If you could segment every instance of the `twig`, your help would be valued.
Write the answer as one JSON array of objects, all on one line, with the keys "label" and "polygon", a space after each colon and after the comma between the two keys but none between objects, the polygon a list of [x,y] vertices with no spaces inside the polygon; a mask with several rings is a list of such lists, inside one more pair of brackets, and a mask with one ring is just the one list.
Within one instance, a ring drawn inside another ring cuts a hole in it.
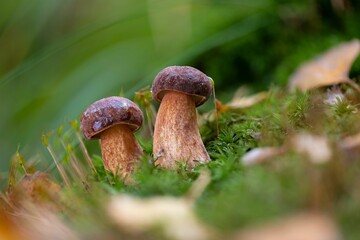
[{"label": "twig", "polygon": [[77,131],[75,133],[78,139],[80,146],[85,158],[88,163],[90,167],[94,172],[94,173],[98,174],[97,173],[96,169],[87,150],[81,136],[80,135]]},{"label": "twig", "polygon": [[209,81],[210,80],[212,85],[213,101],[214,106],[215,110],[215,114],[216,128],[216,135],[218,138],[219,134],[219,123],[218,116],[217,101],[215,91],[215,84],[212,78],[209,77]]},{"label": "twig", "polygon": [[68,187],[70,186],[70,182],[67,176],[65,171],[62,166],[57,159],[54,152],[52,148],[49,144],[47,144],[45,145],[48,151],[53,159],[56,166],[65,183]]}]

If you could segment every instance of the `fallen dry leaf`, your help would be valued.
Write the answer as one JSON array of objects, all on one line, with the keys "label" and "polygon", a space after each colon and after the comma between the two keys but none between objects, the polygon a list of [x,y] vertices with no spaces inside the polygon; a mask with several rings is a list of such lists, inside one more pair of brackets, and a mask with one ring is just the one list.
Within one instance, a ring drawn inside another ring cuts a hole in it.
[{"label": "fallen dry leaf", "polygon": [[266,98],[267,94],[266,92],[261,92],[250,96],[236,97],[233,98],[230,102],[226,104],[227,107],[231,109],[240,109],[249,107],[256,104],[260,102]]},{"label": "fallen dry leaf", "polygon": [[233,97],[231,101],[225,104],[224,104],[218,100],[216,100],[216,107],[219,112],[223,112],[231,110],[241,109],[249,107],[254,105],[260,102],[266,98],[267,94],[267,92],[260,92],[253,95],[248,96],[248,89],[244,87],[239,87],[241,88],[238,88]]},{"label": "fallen dry leaf", "polygon": [[[318,136],[306,133],[300,133],[293,136],[289,139],[289,144],[286,143],[279,147],[262,147],[253,149],[242,156],[241,160],[244,166],[250,166],[263,163],[272,159],[285,153],[289,150],[292,150],[299,154],[306,156],[312,163],[317,164],[321,164],[326,162],[330,160],[332,156],[332,152],[330,144],[328,140],[325,136]],[[359,141],[357,138],[351,141]]]},{"label": "fallen dry leaf", "polygon": [[340,83],[349,81],[348,76],[351,66],[358,55],[360,51],[360,43],[358,39],[351,40],[353,41],[343,43],[331,49],[314,59],[300,66],[290,78],[289,83],[289,87],[291,91],[298,89],[304,91],[319,87],[332,85]]},{"label": "fallen dry leaf", "polygon": [[112,198],[107,209],[108,214],[114,222],[126,232],[135,234],[144,232],[155,227],[162,227],[164,234],[167,238],[183,240],[188,239],[209,239],[210,235],[209,230],[198,221],[193,212],[192,205],[190,202],[183,198],[167,197],[155,197],[143,199],[123,194]]},{"label": "fallen dry leaf", "polygon": [[213,239],[216,235],[214,231],[202,224],[196,217],[193,209],[195,200],[199,197],[209,183],[211,174],[207,171],[203,171],[185,196],[180,198],[167,196],[162,197],[140,198],[124,194],[113,197],[108,205],[107,210],[109,216],[122,230],[134,235],[145,232],[156,227],[160,227],[167,238],[180,240],[191,239]]},{"label": "fallen dry leaf", "polygon": [[196,217],[193,209],[195,200],[200,196],[210,181],[210,173],[207,171],[203,171],[194,183],[184,198],[177,197],[163,196],[147,198],[143,199],[136,197],[124,194],[113,197],[107,207],[107,212],[111,219],[124,231],[130,234],[135,234],[143,233],[155,227],[161,227],[165,236],[170,239],[185,240],[190,239],[210,239],[215,238],[216,234],[209,228],[201,223]]},{"label": "fallen dry leaf", "polygon": [[282,219],[266,224],[262,226],[254,227],[241,231],[235,235],[234,239],[237,240],[338,240],[342,239],[340,233],[336,224],[333,219],[328,216],[324,214],[318,213],[302,213]]},{"label": "fallen dry leaf", "polygon": [[[260,92],[256,94],[248,96],[245,94],[247,94],[247,90],[245,88],[241,87],[235,92],[233,99],[229,102],[225,104],[220,101],[221,100],[216,99],[215,103],[216,105],[216,109],[218,113],[226,112],[232,110],[238,110],[250,107],[262,101],[266,98],[267,94],[267,92]],[[204,121],[214,121],[215,119],[215,111],[213,110],[214,111],[207,112],[198,117],[198,123],[199,125],[203,124]]]},{"label": "fallen dry leaf", "polygon": [[32,203],[50,210],[58,210],[59,208],[55,201],[59,199],[59,194],[61,187],[50,179],[47,173],[40,172],[36,172],[33,174],[26,174],[16,185],[13,190],[9,193],[9,197],[10,203],[16,207],[20,207],[24,201],[28,201],[32,202]]},{"label": "fallen dry leaf", "polygon": [[281,155],[285,152],[285,148],[283,147],[259,147],[261,148],[256,148],[251,150],[244,155],[243,156],[241,160],[244,166],[249,166],[262,163],[272,159],[277,156]]},{"label": "fallen dry leaf", "polygon": [[343,149],[349,149],[354,148],[360,146],[360,133],[357,133],[357,134],[350,136],[344,138],[341,142],[341,144],[340,144]]},{"label": "fallen dry leaf", "polygon": [[359,155],[360,151],[360,131],[359,133],[352,135],[344,137],[343,139],[339,141],[339,146],[342,151],[342,152],[347,159],[352,160],[356,159]]},{"label": "fallen dry leaf", "polygon": [[296,135],[291,139],[292,147],[292,149],[296,152],[300,154],[306,155],[312,163],[319,164],[325,163],[326,162],[330,160],[332,156],[332,150],[327,138],[323,136],[317,136],[305,133],[301,133]]}]

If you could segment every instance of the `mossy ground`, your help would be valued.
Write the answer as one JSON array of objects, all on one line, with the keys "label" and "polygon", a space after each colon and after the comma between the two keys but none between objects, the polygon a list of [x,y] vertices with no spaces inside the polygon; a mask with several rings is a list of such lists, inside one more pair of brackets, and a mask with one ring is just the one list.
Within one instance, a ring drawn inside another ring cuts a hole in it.
[{"label": "mossy ground", "polygon": [[[139,135],[145,154],[139,167],[133,177],[137,184],[124,186],[123,182],[105,171],[103,167],[98,145],[90,145],[91,155],[97,174],[91,172],[85,160],[86,155],[79,146],[79,141],[76,137],[79,132],[75,121],[68,130],[60,128],[57,135],[42,139],[58,153],[57,157],[71,179],[71,186],[64,186],[60,203],[64,207],[61,216],[80,232],[92,232],[98,235],[107,231],[116,231],[105,215],[103,204],[109,196],[121,193],[125,193],[143,197],[166,195],[181,197],[185,195],[202,170],[207,169],[211,174],[211,181],[196,203],[195,213],[202,221],[225,234],[250,225],[304,210],[320,210],[331,214],[339,224],[345,239],[360,239],[358,224],[360,220],[360,199],[359,186],[360,159],[359,150],[355,148],[345,151],[341,149],[341,142],[343,138],[360,132],[360,126],[358,106],[359,96],[353,93],[352,89],[345,87],[341,90],[347,94],[349,100],[339,101],[333,105],[325,104],[326,89],[317,90],[306,93],[289,93],[283,89],[272,87],[268,92],[266,99],[248,108],[219,112],[219,135],[216,137],[216,124],[214,120],[204,121],[199,129],[212,161],[189,171],[184,164],[179,164],[178,170],[165,170],[154,166],[151,159],[152,141],[144,135]],[[312,163],[307,155],[299,155],[293,151],[289,151],[262,164],[254,166],[244,166],[241,159],[244,154],[253,148],[267,146],[277,147],[287,143],[292,136],[302,132],[325,136],[333,147],[331,160],[321,164]],[[85,188],[71,164],[71,156],[75,156],[82,169],[87,182]],[[57,180],[60,184],[64,185],[57,174],[57,169],[53,166],[47,169]],[[35,171],[23,164],[18,168],[21,173],[25,167],[30,171]],[[67,146],[63,149],[61,141]],[[14,178],[15,172],[9,174]]]}]

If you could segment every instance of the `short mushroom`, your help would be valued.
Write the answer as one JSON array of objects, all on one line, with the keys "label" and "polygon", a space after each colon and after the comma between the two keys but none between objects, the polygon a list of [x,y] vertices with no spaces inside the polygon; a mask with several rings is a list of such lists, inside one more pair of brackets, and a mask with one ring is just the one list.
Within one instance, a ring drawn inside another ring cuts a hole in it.
[{"label": "short mushroom", "polygon": [[141,127],[143,120],[143,114],[139,107],[134,103],[126,98],[113,96],[95,102],[86,109],[81,117],[81,129],[84,135],[88,140],[95,139],[100,139],[103,162],[106,170],[110,170],[115,174],[119,174],[121,178],[125,178],[128,174],[132,172],[135,164],[138,160],[139,156],[143,153],[142,149],[138,143],[133,133]]},{"label": "short mushroom", "polygon": [[192,67],[186,66],[172,66],[166,68],[159,72],[154,81],[152,87],[152,95],[154,100],[161,103],[157,115],[155,124],[153,144],[153,153],[155,160],[155,164],[165,168],[176,168],[176,161],[185,161],[191,169],[197,164],[211,161],[200,136],[197,124],[196,107],[201,105],[210,97],[212,90],[212,85],[209,78],[202,72]]}]

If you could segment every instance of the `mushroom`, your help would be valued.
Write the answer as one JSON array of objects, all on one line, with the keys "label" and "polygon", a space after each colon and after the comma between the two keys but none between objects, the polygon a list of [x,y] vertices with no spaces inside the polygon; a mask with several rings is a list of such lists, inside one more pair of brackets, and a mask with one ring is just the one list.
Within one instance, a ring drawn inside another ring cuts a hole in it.
[{"label": "mushroom", "polygon": [[212,85],[209,78],[202,72],[192,67],[186,66],[172,66],[166,68],[159,72],[154,81],[152,87],[152,95],[154,100],[161,103],[157,115],[155,124],[153,144],[153,153],[156,165],[166,168],[176,168],[176,161],[186,162],[191,169],[199,163],[203,163],[211,161],[200,136],[197,124],[196,107],[201,105],[210,97],[212,90]]},{"label": "mushroom", "polygon": [[95,139],[100,139],[101,151],[105,169],[117,174],[118,170],[121,178],[125,178],[128,174],[132,172],[135,164],[138,160],[139,157],[143,152],[134,135],[133,132],[138,130],[141,126],[143,121],[143,114],[139,107],[133,102],[125,98],[113,96],[95,102],[86,109],[81,117],[81,129],[84,135],[88,140]]}]

